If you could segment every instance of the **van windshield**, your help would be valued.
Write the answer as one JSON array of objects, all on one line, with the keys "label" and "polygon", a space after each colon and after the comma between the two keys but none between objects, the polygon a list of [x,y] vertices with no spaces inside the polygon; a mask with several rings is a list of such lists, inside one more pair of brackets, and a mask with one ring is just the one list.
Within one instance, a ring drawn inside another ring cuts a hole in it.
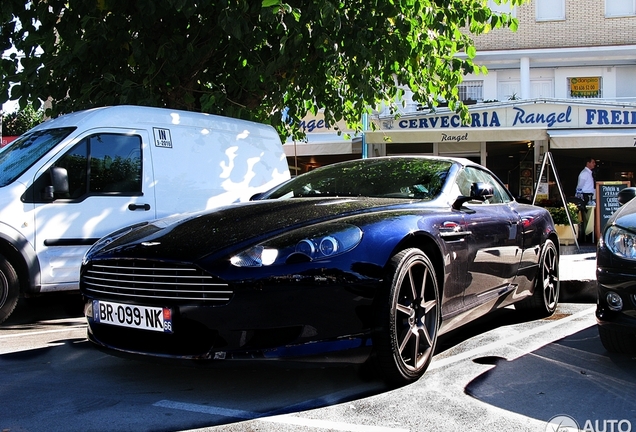
[{"label": "van windshield", "polygon": [[26,133],[12,142],[0,151],[0,187],[3,187],[11,183],[35,163],[39,159],[75,130],[75,127],[63,128],[40,130]]}]

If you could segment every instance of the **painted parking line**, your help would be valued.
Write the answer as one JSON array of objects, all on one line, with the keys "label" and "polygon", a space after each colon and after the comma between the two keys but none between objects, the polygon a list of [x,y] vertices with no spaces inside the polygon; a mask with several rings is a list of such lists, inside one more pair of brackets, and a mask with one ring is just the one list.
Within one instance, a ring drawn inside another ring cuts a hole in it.
[{"label": "painted parking line", "polygon": [[[19,337],[19,338],[23,338],[31,336],[43,335],[44,334],[63,333],[78,330],[86,330],[87,326],[86,323],[82,325],[78,325],[66,327],[61,329],[57,329],[37,331],[23,333],[19,332],[8,334],[0,334],[0,339],[7,339]],[[11,330],[10,328],[6,330]]]},{"label": "painted parking line", "polygon": [[232,409],[203,405],[179,402],[167,400],[162,400],[153,404],[153,406],[158,407],[167,408],[184,411],[194,412],[208,414],[218,416],[230,417],[239,419],[250,420],[262,416],[262,414],[254,412],[241,410]]},{"label": "painted parking line", "polygon": [[299,417],[289,414],[277,416],[257,419],[261,421],[280,424],[318,428],[338,431],[355,432],[409,432],[409,429],[389,427],[364,425],[358,425],[322,420]]},{"label": "painted parking line", "polygon": [[152,405],[153,406],[220,416],[230,417],[245,420],[256,420],[269,423],[311,427],[321,429],[327,429],[336,431],[355,432],[408,432],[408,429],[389,427],[350,424],[346,423],[298,417],[291,414],[277,415],[269,417],[262,413],[218,407],[165,400],[161,400]]}]

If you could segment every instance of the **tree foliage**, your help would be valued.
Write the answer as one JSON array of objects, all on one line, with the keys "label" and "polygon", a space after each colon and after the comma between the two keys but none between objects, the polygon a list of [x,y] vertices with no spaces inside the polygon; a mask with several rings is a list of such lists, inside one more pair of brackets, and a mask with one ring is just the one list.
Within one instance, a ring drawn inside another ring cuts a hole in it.
[{"label": "tree foliage", "polygon": [[[92,0],[3,0],[0,10],[1,25],[0,48],[3,52],[15,46],[20,54],[4,54],[1,64],[0,102],[18,99],[21,107],[47,99],[52,102],[51,115],[98,106],[124,104],[148,105],[213,113],[274,124],[284,136],[296,131],[298,124],[286,122],[280,114],[285,110],[295,120],[324,107],[326,120],[330,125],[342,119],[358,127],[362,113],[381,103],[395,104],[400,95],[399,83],[412,89],[421,104],[433,106],[438,97],[449,101],[449,107],[459,109],[457,87],[465,73],[484,71],[473,63],[475,49],[470,35],[485,32],[497,27],[515,27],[518,23],[509,16],[493,14],[483,0],[231,0],[201,2],[186,0]],[[507,0],[515,5],[527,0]]]},{"label": "tree foliage", "polygon": [[27,105],[22,109],[14,111],[14,112],[2,115],[2,135],[7,136],[19,136],[43,121],[44,113],[42,109],[37,110],[31,105]]}]

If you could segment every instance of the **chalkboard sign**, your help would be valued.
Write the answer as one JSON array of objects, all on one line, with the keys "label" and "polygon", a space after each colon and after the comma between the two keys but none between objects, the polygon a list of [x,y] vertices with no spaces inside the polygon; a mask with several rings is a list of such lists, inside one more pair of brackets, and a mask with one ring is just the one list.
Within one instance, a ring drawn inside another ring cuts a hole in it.
[{"label": "chalkboard sign", "polygon": [[597,239],[611,216],[617,210],[620,205],[617,199],[618,193],[623,189],[630,186],[630,181],[607,181],[605,182],[596,182],[596,229]]}]

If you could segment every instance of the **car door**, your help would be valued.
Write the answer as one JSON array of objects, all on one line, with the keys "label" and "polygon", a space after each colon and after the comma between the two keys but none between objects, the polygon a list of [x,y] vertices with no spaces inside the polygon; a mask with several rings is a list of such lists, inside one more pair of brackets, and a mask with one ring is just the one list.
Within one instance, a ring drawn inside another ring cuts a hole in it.
[{"label": "car door", "polygon": [[467,260],[466,289],[464,293],[464,306],[469,308],[471,304],[480,304],[514,289],[513,283],[517,273],[522,254],[523,232],[519,215],[513,208],[514,201],[503,185],[490,173],[477,167],[467,166],[458,176],[458,185],[462,194],[470,196],[470,187],[475,183],[485,183],[493,186],[493,196],[485,201],[471,201],[464,204],[461,210],[465,213],[466,229],[472,234],[466,238],[467,246]]},{"label": "car door", "polygon": [[147,147],[148,139],[144,131],[125,131],[118,129],[95,131],[80,138],[74,146],[52,164],[58,172],[66,170],[68,181],[68,190],[43,198],[41,192],[50,186],[52,169],[48,167],[37,174],[34,183],[34,201],[35,247],[40,263],[42,290],[76,289],[81,261],[86,251],[97,239],[121,227],[154,218],[155,212],[152,165]]}]

